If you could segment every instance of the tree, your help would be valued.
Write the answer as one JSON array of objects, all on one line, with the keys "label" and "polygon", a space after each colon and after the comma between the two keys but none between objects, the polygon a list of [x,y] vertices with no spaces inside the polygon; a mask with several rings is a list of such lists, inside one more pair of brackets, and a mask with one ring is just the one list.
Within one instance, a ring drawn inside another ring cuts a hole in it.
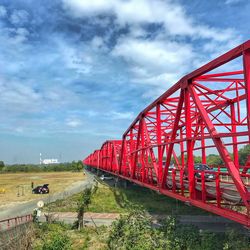
[{"label": "tree", "polygon": [[91,190],[92,189],[88,188],[84,190],[82,194],[79,198],[77,205],[77,213],[78,211],[77,218],[77,223],[78,229],[82,229],[83,227],[83,220],[84,214],[87,208],[91,202]]},{"label": "tree", "polygon": [[81,160],[80,159],[77,163],[77,169],[80,173],[81,170],[83,170],[83,164]]},{"label": "tree", "polygon": [[3,161],[0,161],[0,171],[2,171],[5,165]]},{"label": "tree", "polygon": [[83,224],[84,213],[86,212],[86,211],[88,207],[91,203],[91,199],[93,194],[97,191],[98,185],[97,185],[98,183],[96,181],[93,188],[88,188],[84,190],[78,200],[77,205],[77,213],[78,211],[77,220],[77,228],[82,230],[84,222]]},{"label": "tree", "polygon": [[210,154],[208,155],[206,161],[207,159],[207,164],[209,165],[218,166],[223,164],[223,162],[220,156],[215,154]]},{"label": "tree", "polygon": [[202,163],[202,157],[200,156],[194,156],[194,161],[195,165],[197,163]]},{"label": "tree", "polygon": [[250,156],[250,145],[245,145],[244,147],[239,150],[239,161],[240,165],[244,166],[246,163],[246,161],[249,154]]}]

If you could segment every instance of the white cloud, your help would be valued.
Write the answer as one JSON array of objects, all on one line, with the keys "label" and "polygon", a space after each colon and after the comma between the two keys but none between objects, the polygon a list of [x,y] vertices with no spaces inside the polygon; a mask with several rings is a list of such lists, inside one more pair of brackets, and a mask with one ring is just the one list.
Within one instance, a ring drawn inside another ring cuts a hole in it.
[{"label": "white cloud", "polygon": [[15,51],[15,55],[17,51],[16,50],[20,49],[21,48],[16,45],[20,45],[26,41],[27,41],[30,34],[28,30],[25,28],[21,27],[11,28],[2,26],[2,28],[0,25],[0,34],[1,38],[0,43],[2,43],[6,42],[10,47],[14,45]]},{"label": "white cloud", "polygon": [[232,34],[233,39],[228,39],[227,43],[221,42],[212,41],[208,43],[204,43],[203,48],[203,53],[206,53],[211,59],[216,57],[235,47],[241,43],[242,41],[241,37],[239,36],[233,36]]},{"label": "white cloud", "polygon": [[67,68],[75,70],[78,74],[87,74],[91,72],[92,66],[92,60],[91,55],[86,53],[77,51],[77,49],[72,46],[70,46],[67,44],[63,42],[57,41],[58,49],[59,47],[59,52],[65,65]]},{"label": "white cloud", "polygon": [[41,105],[41,96],[40,94],[35,92],[33,88],[28,85],[29,84],[25,85],[17,82],[12,82],[1,79],[0,82],[0,96],[1,104],[2,108],[7,110],[16,111],[21,110],[21,111],[25,110],[27,112],[34,112],[38,107],[40,103]]},{"label": "white cloud", "polygon": [[[127,63],[128,69],[132,76],[131,81],[135,83],[143,83],[149,85],[158,86],[157,93],[163,84],[167,88],[169,85],[174,83],[182,76],[222,53],[228,50],[241,41],[240,36],[232,29],[218,29],[198,22],[190,15],[188,15],[185,9],[180,3],[169,0],[164,1],[160,0],[129,0],[125,1],[121,0],[94,0],[90,1],[72,0],[62,0],[65,9],[76,17],[97,17],[103,14],[110,16],[114,16],[116,25],[114,29],[121,28],[125,26],[129,28],[129,32],[125,35],[120,37],[111,52],[112,56],[123,58]],[[145,24],[157,24],[160,28],[153,34],[149,31],[145,29]],[[104,41],[98,37],[93,39],[92,46],[98,48],[103,48]],[[187,42],[186,37],[190,37],[192,41],[199,40],[201,45],[197,49],[191,42]]]},{"label": "white cloud", "polygon": [[231,35],[231,31],[212,28],[206,25],[198,24],[195,21],[191,16],[188,16],[184,8],[179,3],[168,0],[167,1],[155,0],[154,1],[148,0],[131,0],[127,1],[119,0],[94,0],[90,1],[72,0],[63,0],[64,8],[77,17],[91,16],[101,14],[107,14],[116,16],[118,24],[122,25],[127,24],[133,25],[149,23],[155,23],[163,25],[167,33],[174,36],[178,35],[191,36],[193,39],[198,38],[212,39],[217,41],[226,41]]},{"label": "white cloud", "polygon": [[23,28],[17,28],[15,31],[16,34],[14,38],[14,42],[17,43],[21,43],[25,42],[28,38],[29,34],[29,31],[27,29]]},{"label": "white cloud", "polygon": [[242,0],[226,0],[225,3],[226,4],[231,5],[232,4],[236,4],[242,2]]},{"label": "white cloud", "polygon": [[147,34],[147,32],[139,25],[132,25],[134,26],[130,26],[129,33],[128,35],[131,37],[136,38],[143,38],[143,37],[145,38]]},{"label": "white cloud", "polygon": [[82,123],[81,121],[75,118],[71,118],[66,121],[66,125],[73,128],[80,126]]},{"label": "white cloud", "polygon": [[95,51],[103,52],[107,52],[108,50],[107,46],[106,46],[104,38],[99,36],[95,36],[90,43],[91,48]]},{"label": "white cloud", "polygon": [[24,132],[24,128],[20,127],[18,127],[14,130],[18,133],[23,133]]},{"label": "white cloud", "polygon": [[116,2],[116,0],[94,0],[90,1],[74,0],[69,1],[65,0],[63,0],[63,1],[65,8],[68,8],[75,16],[79,17],[83,15],[84,14],[90,14],[88,15],[98,14],[101,12],[108,12],[112,10]]},{"label": "white cloud", "polygon": [[110,119],[119,120],[130,120],[134,118],[136,116],[131,112],[119,112],[113,111],[107,115],[112,118]]},{"label": "white cloud", "polygon": [[169,69],[170,70],[176,70],[176,66],[185,66],[184,58],[187,60],[193,57],[192,47],[188,45],[184,44],[180,44],[175,42],[170,42],[154,40],[146,41],[148,40],[130,39],[125,38],[118,41],[118,42],[113,51],[113,55],[120,56],[124,58],[128,61],[144,67],[148,69],[159,69],[160,71]]},{"label": "white cloud", "polygon": [[[133,82],[141,82],[146,84],[157,85],[161,85],[165,82],[173,84],[179,77],[187,71],[192,64],[192,60],[195,56],[192,47],[186,44],[180,44],[176,42],[164,41],[157,40],[151,41],[139,39],[129,38],[120,39],[112,52],[113,56],[117,56],[121,57],[129,63],[131,72],[134,76]],[[187,65],[187,61],[189,62]]]},{"label": "white cloud", "polygon": [[0,5],[0,18],[5,17],[7,15],[7,11],[5,7]]},{"label": "white cloud", "polygon": [[[172,85],[178,81],[183,75],[184,74],[180,69],[179,72],[165,73],[161,74],[157,74],[150,77],[135,77],[132,82],[146,84],[160,87],[161,90],[163,90],[163,86],[165,91]],[[159,92],[162,93],[164,92]]]},{"label": "white cloud", "polygon": [[12,24],[21,26],[22,25],[28,22],[29,17],[29,13],[27,11],[23,10],[14,10],[10,17],[10,20]]}]

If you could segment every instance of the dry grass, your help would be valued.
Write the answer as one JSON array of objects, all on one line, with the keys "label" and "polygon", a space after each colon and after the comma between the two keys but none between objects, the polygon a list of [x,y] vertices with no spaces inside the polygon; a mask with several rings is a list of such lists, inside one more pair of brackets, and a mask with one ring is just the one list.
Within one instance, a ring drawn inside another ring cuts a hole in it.
[{"label": "dry grass", "polygon": [[2,206],[9,205],[36,199],[40,197],[45,197],[49,194],[32,194],[31,182],[34,182],[34,187],[48,183],[50,190],[50,195],[64,190],[68,186],[78,181],[82,181],[85,178],[82,172],[43,172],[41,173],[22,173],[0,174],[0,208]]}]

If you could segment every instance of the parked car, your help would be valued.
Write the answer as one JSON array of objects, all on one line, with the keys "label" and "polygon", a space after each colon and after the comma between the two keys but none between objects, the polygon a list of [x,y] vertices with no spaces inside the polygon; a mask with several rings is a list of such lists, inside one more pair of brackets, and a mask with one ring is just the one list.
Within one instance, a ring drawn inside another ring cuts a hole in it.
[{"label": "parked car", "polygon": [[[197,179],[201,179],[202,177],[202,172],[205,171],[204,178],[205,176],[205,180],[215,180],[215,176],[214,172],[215,170],[211,167],[210,167],[206,164],[195,164],[194,166],[194,170],[199,172],[195,172],[195,176]],[[188,173],[186,168],[184,172],[184,177],[186,178],[188,177]]]},{"label": "parked car", "polygon": [[32,191],[33,194],[45,194],[49,193],[49,186],[48,188],[49,184],[43,184],[45,185],[35,187]]},{"label": "parked car", "polygon": [[[170,164],[168,169],[168,173],[169,171],[171,174],[172,170],[176,169],[175,165],[174,164]],[[164,160],[162,166],[164,170],[166,163]]]},{"label": "parked car", "polygon": [[112,180],[113,178],[114,177],[102,175],[100,178],[102,180]]},{"label": "parked car", "polygon": [[172,173],[173,170],[176,170],[176,166],[175,168],[174,164],[170,164],[172,165],[169,165],[168,172]]}]

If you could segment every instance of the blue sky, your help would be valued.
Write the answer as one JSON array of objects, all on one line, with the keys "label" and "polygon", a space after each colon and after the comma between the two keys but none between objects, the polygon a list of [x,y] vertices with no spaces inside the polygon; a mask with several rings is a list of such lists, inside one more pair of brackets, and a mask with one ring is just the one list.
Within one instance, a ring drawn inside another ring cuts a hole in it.
[{"label": "blue sky", "polygon": [[168,0],[57,0],[52,1],[44,0],[1,0],[0,5],[0,128],[0,158],[7,163],[38,163],[40,151],[45,158],[52,157],[58,158],[62,161],[68,161],[82,159],[95,149],[100,147],[101,143],[107,139],[121,138],[122,134],[140,111],[177,81],[182,76],[238,44],[249,39],[249,22],[250,1],[236,0],[202,1],[198,0],[189,1],[181,0],[174,1]]}]

